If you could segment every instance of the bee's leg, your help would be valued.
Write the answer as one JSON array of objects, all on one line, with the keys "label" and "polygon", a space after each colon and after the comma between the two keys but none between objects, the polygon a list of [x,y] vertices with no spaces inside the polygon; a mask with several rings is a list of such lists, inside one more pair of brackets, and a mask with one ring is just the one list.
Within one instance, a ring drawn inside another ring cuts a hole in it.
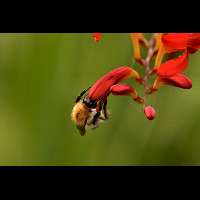
[{"label": "bee's leg", "polygon": [[[93,119],[91,119],[87,121],[87,125],[90,125],[88,126],[92,125],[93,121]],[[89,108],[89,113],[92,114],[92,110],[90,109]]]},{"label": "bee's leg", "polygon": [[93,125],[97,125],[96,124],[100,116],[100,112],[97,112],[94,116],[92,122]]},{"label": "bee's leg", "polygon": [[108,119],[107,106],[107,98],[104,102],[103,109],[103,111],[105,119]]},{"label": "bee's leg", "polygon": [[93,126],[94,124],[95,126],[101,114],[102,106],[102,102],[98,102],[98,104],[96,110],[97,112],[94,116],[92,122]]}]

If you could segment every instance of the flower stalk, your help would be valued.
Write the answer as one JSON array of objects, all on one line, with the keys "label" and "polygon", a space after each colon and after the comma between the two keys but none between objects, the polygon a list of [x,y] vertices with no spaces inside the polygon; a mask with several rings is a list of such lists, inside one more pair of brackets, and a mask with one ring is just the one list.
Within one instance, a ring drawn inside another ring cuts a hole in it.
[{"label": "flower stalk", "polygon": [[148,94],[150,93],[150,88],[148,84],[148,82],[150,78],[153,73],[153,71],[150,66],[151,59],[153,58],[155,50],[156,40],[156,36],[155,32],[152,36],[152,37],[149,42],[149,46],[147,54],[147,56],[144,62],[145,72],[143,79],[144,91],[143,97],[144,101],[144,105],[143,106],[145,107]]}]

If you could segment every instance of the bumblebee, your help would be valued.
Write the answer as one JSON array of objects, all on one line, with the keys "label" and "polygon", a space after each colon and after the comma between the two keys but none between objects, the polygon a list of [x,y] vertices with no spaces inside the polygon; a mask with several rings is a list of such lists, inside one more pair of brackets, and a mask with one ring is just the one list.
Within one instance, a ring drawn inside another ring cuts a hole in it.
[{"label": "bumblebee", "polygon": [[108,119],[107,102],[107,99],[105,102],[100,100],[91,100],[88,96],[87,91],[92,87],[89,87],[89,88],[85,90],[76,98],[74,107],[73,108],[71,115],[71,119],[75,122],[76,126],[80,132],[81,136],[84,136],[86,132],[86,129],[90,129],[88,128],[94,129],[96,128],[103,122],[107,119]]},{"label": "bumblebee", "polygon": [[98,127],[100,123],[108,119],[107,104],[107,99],[110,94],[117,96],[129,96],[135,101],[141,104],[144,103],[142,98],[138,96],[135,89],[129,85],[125,84],[120,84],[118,83],[129,78],[132,78],[141,84],[143,80],[140,77],[137,71],[127,66],[121,66],[109,72],[96,81],[92,86],[82,92],[76,99],[74,107],[71,116],[77,127],[80,131],[81,135],[85,135],[86,129],[89,128],[94,128]]}]

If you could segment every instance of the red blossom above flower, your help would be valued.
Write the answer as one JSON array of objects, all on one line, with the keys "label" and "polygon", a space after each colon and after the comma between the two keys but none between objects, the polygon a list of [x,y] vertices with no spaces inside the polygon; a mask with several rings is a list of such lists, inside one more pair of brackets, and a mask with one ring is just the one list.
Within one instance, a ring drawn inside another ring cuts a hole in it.
[{"label": "red blossom above flower", "polygon": [[95,42],[99,42],[101,39],[101,33],[93,33],[93,37]]},{"label": "red blossom above flower", "polygon": [[170,53],[185,50],[183,51],[187,50],[188,53],[191,54],[195,53],[200,47],[200,33],[169,33],[167,34],[162,34],[160,41],[160,45],[158,53],[156,58],[155,65],[155,66],[159,66],[161,63],[163,58],[166,53]]},{"label": "red blossom above flower", "polygon": [[183,49],[189,48],[194,50],[195,49],[199,49],[200,47],[200,33],[171,33],[167,34],[164,34],[162,37],[162,41],[164,45],[167,49],[169,52],[174,51],[185,50]]}]

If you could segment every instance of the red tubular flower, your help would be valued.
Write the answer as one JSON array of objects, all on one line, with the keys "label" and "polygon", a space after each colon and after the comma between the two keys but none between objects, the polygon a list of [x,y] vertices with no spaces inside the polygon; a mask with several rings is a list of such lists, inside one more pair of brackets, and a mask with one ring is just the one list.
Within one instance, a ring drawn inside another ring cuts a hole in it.
[{"label": "red tubular flower", "polygon": [[155,70],[158,76],[154,83],[153,88],[153,90],[156,90],[161,86],[165,84],[181,88],[186,89],[190,89],[192,86],[192,82],[189,78],[182,74],[180,73],[187,67],[188,63],[188,54],[187,49],[182,55],[175,59],[170,60],[162,64],[158,67],[155,68]]},{"label": "red tubular flower", "polygon": [[129,86],[125,85],[117,85],[120,81],[125,80],[129,78],[133,78],[134,79],[140,83],[141,81],[141,79],[138,73],[133,69],[127,66],[123,66],[113,70],[102,77],[93,85],[89,91],[88,96],[90,100],[98,101],[106,100],[107,96],[111,93],[115,94],[116,95],[125,95],[130,94],[136,101],[137,99],[137,94],[135,90]]},{"label": "red tubular flower", "polygon": [[99,42],[101,38],[101,33],[93,33],[93,37],[95,42]]}]

